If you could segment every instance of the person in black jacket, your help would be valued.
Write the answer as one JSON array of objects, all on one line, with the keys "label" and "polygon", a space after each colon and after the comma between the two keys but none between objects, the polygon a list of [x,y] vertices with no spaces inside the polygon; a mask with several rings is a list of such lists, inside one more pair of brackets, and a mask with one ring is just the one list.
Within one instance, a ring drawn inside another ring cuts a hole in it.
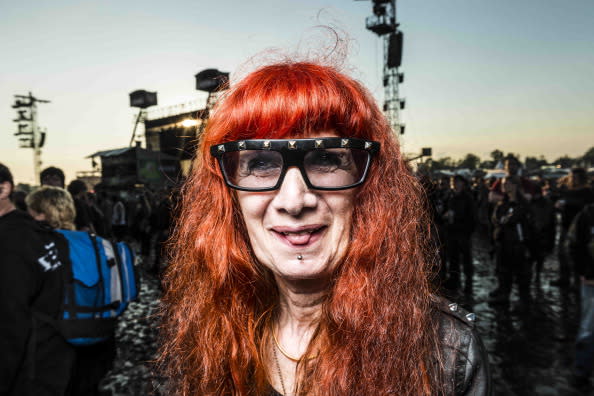
[{"label": "person in black jacket", "polygon": [[[100,394],[99,387],[100,381],[112,367],[116,355],[115,334],[112,333],[106,340],[92,345],[76,345],[75,349],[76,357],[70,383],[70,391],[72,396],[92,396]],[[45,222],[53,229],[62,229],[75,230],[75,205],[72,197],[67,191],[61,188],[50,186],[45,186],[28,195],[27,202],[29,213],[37,220]]]},{"label": "person in black jacket", "polygon": [[468,190],[468,183],[466,179],[459,174],[451,178],[451,194],[446,204],[447,208],[445,213],[446,237],[446,251],[449,264],[448,271],[448,279],[446,286],[451,289],[457,289],[460,284],[460,258],[462,261],[465,277],[465,291],[469,294],[472,290],[473,267],[471,251],[471,238],[475,225],[475,208],[474,201]]},{"label": "person in black jacket", "polygon": [[94,233],[96,232],[93,224],[90,207],[87,201],[87,191],[88,189],[85,182],[79,179],[77,179],[70,182],[67,188],[73,199],[76,210],[76,216],[75,221],[76,229],[82,231],[88,231]]},{"label": "person in black jacket", "polygon": [[586,387],[590,385],[590,377],[594,363],[594,204],[588,204],[575,217],[569,228],[567,236],[569,254],[575,265],[576,271],[580,278],[581,310],[580,325],[576,340],[575,375],[576,384],[581,387]]},{"label": "person in black jacket", "polygon": [[559,238],[558,252],[559,266],[559,279],[551,281],[551,285],[566,288],[574,282],[577,287],[579,282],[576,271],[571,265],[567,250],[567,234],[569,227],[577,213],[581,211],[587,204],[594,203],[594,193],[588,184],[588,178],[585,168],[573,168],[568,178],[566,189],[561,190],[560,197],[555,204],[556,208],[561,211],[561,226]]},{"label": "person in black jacket", "polygon": [[35,221],[26,213],[16,209],[10,200],[13,188],[13,181],[10,172],[6,166],[0,164],[0,319],[0,350],[2,354],[0,361],[0,395],[28,396],[61,395],[67,394],[74,357],[74,350],[56,330],[48,324],[38,320],[34,313],[37,312],[57,318],[62,300],[62,271],[68,259],[65,241],[55,236],[51,229]]},{"label": "person in black jacket", "polygon": [[530,227],[529,213],[527,207],[527,203],[520,192],[520,180],[516,177],[505,177],[502,183],[503,200],[497,203],[493,213],[492,220],[494,227],[494,234],[493,239],[495,243],[496,261],[496,271],[498,282],[498,288],[491,293],[492,302],[499,303],[504,303],[508,302],[514,280],[518,285],[521,300],[526,303],[530,300],[530,263],[526,258]]},{"label": "person in black jacket", "polygon": [[542,271],[545,258],[553,249],[555,245],[555,213],[553,203],[548,197],[544,197],[539,189],[535,194],[528,206],[532,222],[532,236],[529,243],[530,257],[534,265],[535,277],[535,284],[540,285]]}]

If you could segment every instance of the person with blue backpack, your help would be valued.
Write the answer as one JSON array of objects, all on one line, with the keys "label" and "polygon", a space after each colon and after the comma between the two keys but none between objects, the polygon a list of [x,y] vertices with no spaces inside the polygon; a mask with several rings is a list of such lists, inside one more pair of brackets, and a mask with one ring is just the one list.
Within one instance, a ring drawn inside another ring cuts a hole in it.
[{"label": "person with blue backpack", "polygon": [[28,210],[35,219],[47,223],[56,230],[56,237],[67,242],[68,262],[63,283],[63,299],[59,317],[52,318],[42,314],[37,314],[40,320],[50,322],[76,350],[76,359],[71,381],[71,394],[75,396],[80,395],[98,395],[100,381],[111,368],[116,355],[115,332],[118,318],[137,294],[137,286],[133,265],[134,257],[130,248],[124,243],[114,243],[86,231],[74,231],[75,207],[71,195],[64,189],[46,186],[34,192],[27,197]]},{"label": "person with blue backpack", "polygon": [[31,396],[62,395],[67,394],[75,357],[75,349],[60,333],[57,329],[46,322],[37,320],[35,312],[52,317],[58,317],[62,303],[62,281],[68,260],[66,241],[56,237],[55,233],[49,225],[37,222],[27,213],[15,208],[11,198],[14,187],[13,179],[10,170],[4,165],[0,163],[0,318],[0,396]]}]

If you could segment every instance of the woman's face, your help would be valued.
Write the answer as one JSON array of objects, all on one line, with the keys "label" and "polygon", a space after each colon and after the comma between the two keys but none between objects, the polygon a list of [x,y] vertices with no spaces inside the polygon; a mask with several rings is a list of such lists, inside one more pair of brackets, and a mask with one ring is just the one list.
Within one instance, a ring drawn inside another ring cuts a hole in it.
[{"label": "woman's face", "polygon": [[[354,200],[356,189],[333,191],[324,191],[309,189],[305,183],[298,168],[292,167],[288,169],[281,187],[276,191],[259,192],[237,191],[237,196],[252,247],[258,261],[273,272],[276,276],[289,280],[318,280],[327,278],[344,256],[350,240],[350,233]],[[323,132],[308,137],[336,136],[335,133]]]}]

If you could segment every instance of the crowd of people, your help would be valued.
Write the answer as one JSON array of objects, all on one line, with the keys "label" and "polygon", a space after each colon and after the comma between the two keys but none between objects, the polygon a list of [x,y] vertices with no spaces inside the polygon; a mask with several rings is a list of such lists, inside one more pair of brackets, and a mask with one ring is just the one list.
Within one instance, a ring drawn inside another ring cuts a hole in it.
[{"label": "crowd of people", "polygon": [[45,321],[44,317],[57,318],[63,302],[63,288],[65,265],[70,259],[65,241],[52,231],[60,229],[85,231],[117,241],[125,241],[139,247],[137,254],[144,257],[144,270],[158,274],[163,269],[162,260],[163,245],[168,235],[172,209],[171,194],[165,191],[155,192],[145,189],[138,191],[105,189],[98,185],[91,190],[83,180],[75,179],[66,186],[63,170],[55,167],[46,168],[40,173],[41,186],[28,194],[15,190],[13,177],[8,167],[0,163],[0,289],[0,345],[4,352],[0,362],[0,395],[55,395],[86,396],[99,395],[99,382],[112,367],[116,354],[115,333],[106,340],[93,345],[77,346],[67,343],[53,324]]},{"label": "crowd of people", "polygon": [[436,281],[448,295],[464,294],[472,298],[474,268],[471,244],[474,231],[489,244],[498,286],[489,293],[489,304],[509,306],[513,286],[517,287],[521,309],[529,309],[533,299],[531,290],[543,286],[541,281],[544,261],[547,256],[555,254],[559,265],[557,278],[550,281],[550,287],[560,287],[562,292],[576,292],[581,298],[581,320],[576,342],[575,383],[581,387],[589,386],[594,354],[594,182],[583,168],[572,168],[568,175],[558,179],[528,178],[521,175],[521,164],[515,156],[510,155],[503,159],[506,175],[500,179],[487,179],[479,177],[470,180],[459,175],[426,180],[428,196],[433,217],[433,237],[440,252],[440,265]]},{"label": "crowd of people", "polygon": [[[464,291],[472,294],[473,265],[471,238],[475,230],[491,244],[491,252],[494,257],[498,286],[491,294],[491,301],[495,303],[509,302],[509,295],[513,284],[517,285],[521,301],[530,303],[530,285],[534,283],[540,285],[544,259],[556,251],[560,262],[558,278],[552,281],[551,285],[565,289],[580,288],[580,266],[574,258],[574,244],[569,243],[577,237],[570,232],[572,223],[578,214],[594,201],[593,185],[584,168],[573,168],[567,176],[557,179],[527,178],[520,175],[521,165],[516,157],[509,155],[504,161],[506,176],[499,179],[486,179],[477,177],[470,180],[462,176],[438,177],[426,183],[434,227],[434,237],[440,250],[441,264],[438,279],[443,287],[450,290],[461,288],[461,278],[464,274]],[[556,242],[560,248],[555,250]]]}]

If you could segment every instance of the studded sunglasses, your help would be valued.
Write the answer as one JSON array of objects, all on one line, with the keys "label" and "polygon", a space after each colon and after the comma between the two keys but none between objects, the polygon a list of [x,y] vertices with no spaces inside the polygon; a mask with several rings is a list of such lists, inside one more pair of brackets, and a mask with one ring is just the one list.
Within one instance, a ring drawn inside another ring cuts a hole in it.
[{"label": "studded sunglasses", "polygon": [[270,191],[280,188],[288,167],[298,167],[307,186],[312,189],[323,190],[341,190],[356,187],[365,181],[373,155],[378,152],[380,146],[378,142],[354,138],[323,137],[304,139],[262,139],[240,140],[210,146],[211,155],[217,158],[226,183],[231,188],[246,191]]}]

